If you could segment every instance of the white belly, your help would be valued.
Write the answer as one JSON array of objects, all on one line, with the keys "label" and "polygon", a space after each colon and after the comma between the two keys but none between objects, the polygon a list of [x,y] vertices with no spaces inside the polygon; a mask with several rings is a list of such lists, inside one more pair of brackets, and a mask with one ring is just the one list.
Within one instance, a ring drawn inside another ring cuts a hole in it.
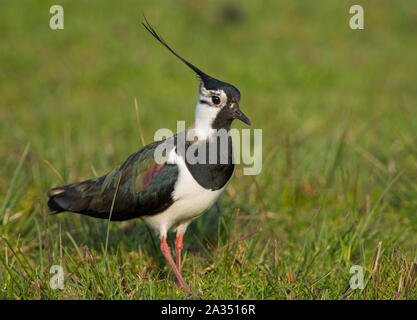
[{"label": "white belly", "polygon": [[174,203],[167,209],[161,213],[150,216],[143,216],[142,219],[152,228],[162,236],[166,236],[169,229],[174,226],[178,226],[184,224],[186,228],[191,221],[196,218],[213,205],[227,186],[231,179],[231,177],[223,188],[214,191],[206,189],[199,185],[197,181],[193,178],[186,165],[183,158],[177,155],[173,149],[168,162],[177,164],[179,168],[179,176],[173,192]]}]

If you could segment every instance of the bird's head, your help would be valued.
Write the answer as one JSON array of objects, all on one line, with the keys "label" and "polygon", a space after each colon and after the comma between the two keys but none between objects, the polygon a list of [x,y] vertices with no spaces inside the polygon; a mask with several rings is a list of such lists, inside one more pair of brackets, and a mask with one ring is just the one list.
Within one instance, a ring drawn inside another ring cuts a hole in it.
[{"label": "bird's head", "polygon": [[196,121],[195,125],[209,127],[212,129],[229,129],[231,124],[234,119],[238,119],[247,124],[250,125],[250,121],[242,111],[239,106],[240,98],[240,92],[236,87],[228,83],[216,79],[208,75],[176,53],[172,48],[167,45],[144,17],[146,23],[142,23],[147,30],[163,45],[173,54],[196,73],[200,81],[200,93],[196,108]]}]

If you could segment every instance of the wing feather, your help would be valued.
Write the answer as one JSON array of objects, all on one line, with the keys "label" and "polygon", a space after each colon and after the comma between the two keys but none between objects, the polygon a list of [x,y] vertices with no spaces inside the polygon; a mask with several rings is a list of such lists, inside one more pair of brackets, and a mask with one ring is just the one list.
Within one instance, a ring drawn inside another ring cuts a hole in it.
[{"label": "wing feather", "polygon": [[69,211],[100,218],[108,218],[114,196],[115,202],[111,219],[116,221],[129,219],[145,215],[151,215],[161,212],[169,207],[173,203],[172,195],[178,176],[178,168],[176,164],[158,163],[154,160],[154,154],[156,147],[163,141],[159,141],[148,145],[128,157],[121,165],[102,177],[64,186],[50,190],[47,194],[50,198],[48,204],[51,210],[56,212]]}]

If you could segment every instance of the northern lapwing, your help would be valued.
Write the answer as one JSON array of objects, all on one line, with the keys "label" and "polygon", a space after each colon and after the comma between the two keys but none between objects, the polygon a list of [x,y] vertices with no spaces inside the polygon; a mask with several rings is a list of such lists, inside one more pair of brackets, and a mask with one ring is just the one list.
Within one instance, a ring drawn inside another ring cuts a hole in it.
[{"label": "northern lapwing", "polygon": [[[183,236],[190,223],[213,205],[229,183],[234,173],[234,168],[231,139],[229,134],[224,148],[221,143],[212,149],[212,144],[218,142],[220,136],[215,133],[223,130],[228,134],[233,119],[239,119],[250,126],[250,121],[239,108],[240,92],[235,86],[211,77],[176,53],[156,32],[145,18],[143,25],[150,34],[197,74],[200,81],[199,95],[195,111],[195,122],[190,128],[164,140],[151,143],[131,155],[120,165],[104,176],[51,189],[48,193],[48,206],[53,213],[68,211],[98,218],[120,221],[136,218],[140,218],[149,226],[159,234],[161,251],[174,272],[179,284],[186,293],[191,293],[191,289],[183,278],[181,272],[181,253],[183,246]],[[176,263],[172,258],[167,241],[167,232],[172,228],[176,233],[175,247],[176,255]],[[159,158],[154,156],[163,143],[168,146],[164,155]],[[181,134],[184,138],[184,148],[179,148]],[[188,154],[192,154],[197,161],[189,159]],[[201,161],[199,155],[203,155],[205,161]],[[214,160],[210,157],[214,154]]]}]

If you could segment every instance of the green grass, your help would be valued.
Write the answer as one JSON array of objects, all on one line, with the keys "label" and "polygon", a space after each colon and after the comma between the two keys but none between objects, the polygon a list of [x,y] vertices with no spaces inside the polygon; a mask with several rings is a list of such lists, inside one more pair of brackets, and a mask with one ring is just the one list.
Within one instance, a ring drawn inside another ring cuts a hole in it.
[{"label": "green grass", "polygon": [[[416,115],[417,43],[415,38],[417,7],[414,0],[396,2],[364,1],[365,30],[355,32],[348,27],[350,1],[231,1],[239,13],[234,20],[222,1],[117,1],[61,2],[65,11],[65,31],[49,30],[49,7],[57,1],[3,1],[0,11],[0,299],[182,299],[187,297],[176,287],[174,278],[151,235],[140,220],[112,223],[67,213],[49,216],[46,204],[46,191],[52,187],[104,174],[141,147],[135,115],[134,98],[138,98],[145,141],[151,143],[155,131],[163,126],[175,131],[177,119],[192,123],[198,85],[194,75],[157,43],[140,25],[141,13],[145,12],[154,26],[177,51],[209,74],[236,85],[242,93],[241,107],[251,120],[254,128],[263,128],[263,170],[259,176],[243,176],[241,165],[219,204],[193,223],[185,236],[183,275],[195,292],[207,299],[415,299],[417,233],[417,120]],[[49,285],[51,265],[63,265],[66,282],[63,290],[52,290]],[[365,290],[347,290],[353,264],[364,267]],[[381,244],[379,258],[374,262],[379,240]]]}]

